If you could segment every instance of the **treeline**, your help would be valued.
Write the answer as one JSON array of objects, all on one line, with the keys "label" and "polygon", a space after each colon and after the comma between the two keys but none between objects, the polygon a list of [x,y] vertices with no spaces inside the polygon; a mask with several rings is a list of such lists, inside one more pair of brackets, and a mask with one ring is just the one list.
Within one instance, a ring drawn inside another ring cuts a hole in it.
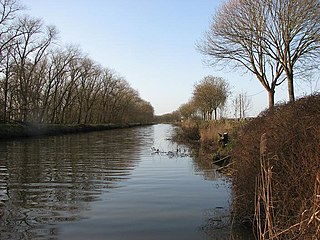
[{"label": "treeline", "polygon": [[126,80],[113,70],[101,66],[81,52],[78,48],[71,46],[61,47],[62,44],[57,41],[57,31],[55,27],[45,26],[41,20],[21,14],[23,9],[16,0],[0,0],[0,102],[1,106],[0,113],[0,121],[4,123],[9,122],[26,122],[72,124],[118,123],[127,122],[149,122],[153,120],[154,110],[150,103],[140,98],[138,92],[132,88]]},{"label": "treeline", "polygon": [[[181,105],[176,111],[156,117],[159,122],[174,122],[182,120],[200,120],[207,121],[220,119],[226,117],[226,112],[229,110],[234,112],[234,119],[245,119],[251,107],[251,101],[245,92],[242,92],[233,96],[231,100],[230,86],[224,78],[208,75],[194,85],[193,93],[189,101]],[[228,100],[230,99],[231,105],[227,105]]]},{"label": "treeline", "polygon": [[224,106],[225,106],[229,91],[228,89],[229,87],[227,83],[223,78],[211,76],[205,76],[200,82],[195,84],[192,97],[190,101],[180,106],[178,110],[181,115],[184,119],[196,118],[200,118],[203,120],[208,120],[217,119],[218,115],[218,109],[223,110]]}]

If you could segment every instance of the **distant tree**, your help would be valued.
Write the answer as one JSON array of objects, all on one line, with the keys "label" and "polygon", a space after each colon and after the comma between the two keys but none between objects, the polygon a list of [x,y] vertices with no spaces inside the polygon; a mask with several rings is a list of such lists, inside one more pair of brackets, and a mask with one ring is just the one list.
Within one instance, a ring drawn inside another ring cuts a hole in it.
[{"label": "distant tree", "polygon": [[235,97],[232,102],[234,109],[234,113],[236,118],[243,119],[247,117],[247,112],[250,110],[251,106],[251,101],[248,96],[247,93],[243,92],[241,93],[240,93],[236,96]]},{"label": "distant tree", "polygon": [[61,44],[55,44],[57,32],[54,26],[44,26],[42,20],[26,16],[19,16],[18,12],[22,9],[18,0],[0,0],[0,121],[6,122],[11,121],[68,124],[76,124],[134,122],[149,122],[153,121],[154,110],[151,104],[141,99],[137,91],[132,88],[126,80],[114,71],[103,67],[83,54],[77,47],[60,47]]},{"label": "distant tree", "polygon": [[168,113],[161,115],[155,117],[156,122],[161,123],[168,123],[179,122],[181,120],[181,116],[179,111],[173,111],[172,113]]},{"label": "distant tree", "polygon": [[144,100],[143,100],[137,95],[135,99],[131,103],[131,105],[127,111],[125,116],[126,122],[145,123],[150,123],[154,121],[154,110],[151,104],[148,102]]},{"label": "distant tree", "polygon": [[178,110],[179,114],[180,112],[181,118],[182,116],[185,120],[188,119],[195,117],[196,113],[197,113],[197,109],[194,102],[192,101],[190,101],[186,103],[181,105]]},{"label": "distant tree", "polygon": [[214,119],[217,119],[217,109],[222,108],[225,104],[227,99],[228,93],[228,85],[226,81],[222,78],[211,76],[205,76],[199,83],[195,85],[193,93],[193,100],[195,105],[203,114],[205,120],[211,120],[214,113]]}]

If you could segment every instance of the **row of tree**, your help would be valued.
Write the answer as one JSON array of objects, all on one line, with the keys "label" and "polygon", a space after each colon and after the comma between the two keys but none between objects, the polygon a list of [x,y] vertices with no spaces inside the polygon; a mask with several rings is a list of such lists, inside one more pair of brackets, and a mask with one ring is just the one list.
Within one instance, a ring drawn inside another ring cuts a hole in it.
[{"label": "row of tree", "polygon": [[[319,70],[320,30],[320,0],[226,0],[213,16],[211,25],[201,42],[197,43],[197,49],[208,58],[208,63],[213,66],[226,65],[237,68],[241,68],[255,75],[257,79],[268,93],[269,103],[269,109],[273,108],[275,102],[274,98],[276,87],[285,82],[288,84],[288,95],[289,101],[295,101],[294,82],[298,77]],[[195,85],[192,99],[188,103],[184,104],[173,115],[176,119],[180,116],[187,118],[197,117],[201,115],[203,119],[217,119],[217,110],[223,111],[226,101],[228,89],[223,79],[210,76],[203,79],[200,83]],[[245,93],[241,93],[232,100],[235,118],[246,118],[246,112],[250,107],[250,100]]]},{"label": "row of tree", "polygon": [[259,81],[268,93],[269,99],[269,108],[274,107],[274,95],[277,86],[284,82],[288,83],[288,95],[289,101],[295,101],[294,86],[294,80],[301,73],[310,73],[311,70],[318,70],[320,43],[320,0],[227,0],[213,16],[212,24],[202,40],[198,45],[198,49],[206,56],[208,56],[209,63],[215,66],[221,62],[224,66],[229,64],[233,67],[238,67],[243,68],[255,75]]},{"label": "row of tree", "polygon": [[[203,78],[202,80],[195,84],[192,96],[190,100],[186,103],[181,105],[177,111],[172,114],[172,117],[176,119],[182,118],[185,119],[192,119],[199,118],[203,120],[215,120],[220,117],[225,117],[224,113],[227,109],[227,100],[230,99],[231,94],[229,90],[229,86],[225,79],[219,77],[215,77],[210,75]],[[251,102],[249,98],[246,93],[240,93],[232,98],[232,106],[228,107],[229,108],[234,110],[234,117],[238,119],[242,119],[246,117],[249,110],[251,106]]]},{"label": "row of tree", "polygon": [[[229,111],[228,117],[234,118],[240,120],[246,118],[251,106],[251,101],[248,95],[244,92],[238,93],[231,98],[232,94],[229,90],[229,86],[225,79],[210,75],[205,77],[194,85],[192,96],[189,101],[183,104],[174,112],[162,115],[157,117],[157,122],[172,122],[190,119],[200,119],[206,121],[215,120],[227,117],[226,112]],[[233,117],[231,116],[233,111]]]},{"label": "row of tree", "polygon": [[205,120],[217,119],[218,109],[223,109],[225,105],[228,95],[228,85],[226,81],[222,78],[215,77],[211,76],[205,76],[200,82],[195,84],[192,97],[190,101],[180,106],[178,110],[181,115],[184,119],[195,118],[201,116],[202,119]]},{"label": "row of tree", "polygon": [[56,27],[44,26],[41,20],[26,16],[21,16],[22,8],[16,0],[0,0],[0,118],[1,122],[19,121],[28,122],[72,124],[134,122],[145,122],[152,121],[154,113],[153,107],[147,102],[140,98],[138,92],[133,89],[126,80],[114,71],[101,66],[83,54],[78,48],[70,46],[66,47],[58,46]]}]

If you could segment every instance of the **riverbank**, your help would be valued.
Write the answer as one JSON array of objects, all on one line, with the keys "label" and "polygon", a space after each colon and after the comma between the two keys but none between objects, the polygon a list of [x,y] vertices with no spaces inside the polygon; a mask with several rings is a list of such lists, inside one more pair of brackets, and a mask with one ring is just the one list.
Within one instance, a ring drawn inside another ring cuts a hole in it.
[{"label": "riverbank", "polygon": [[134,127],[153,124],[154,123],[146,124],[136,123],[114,124],[72,124],[68,125],[62,124],[48,124],[20,123],[18,124],[0,124],[0,139],[8,139],[25,137],[46,136],[68,134],[81,133],[85,132],[98,131],[110,130],[115,129],[129,128]]},{"label": "riverbank", "polygon": [[[233,199],[231,204],[234,224],[251,228],[255,231],[258,239],[318,239],[320,235],[320,133],[320,93],[300,99],[293,103],[275,106],[273,110],[263,112],[256,118],[241,124],[221,121],[214,123],[188,122],[183,123],[181,127],[183,133],[181,137],[197,143],[212,164],[216,155],[230,156],[230,163],[228,170],[232,180]],[[223,148],[219,143],[219,134],[226,130],[229,134],[229,143]]]},{"label": "riverbank", "polygon": [[275,106],[273,110],[264,112],[244,126],[239,133],[232,152],[233,172],[232,181],[234,198],[232,205],[236,222],[255,227],[259,239],[319,239],[320,233],[320,136],[320,93],[294,101],[296,102]]},{"label": "riverbank", "polygon": [[198,155],[203,159],[209,161],[218,161],[226,157],[230,157],[232,149],[233,149],[235,140],[237,139],[238,133],[243,126],[249,121],[243,120],[240,121],[223,119],[218,121],[202,121],[188,120],[178,124],[174,138],[174,141],[179,142],[186,144],[191,145],[193,149],[199,149]]}]

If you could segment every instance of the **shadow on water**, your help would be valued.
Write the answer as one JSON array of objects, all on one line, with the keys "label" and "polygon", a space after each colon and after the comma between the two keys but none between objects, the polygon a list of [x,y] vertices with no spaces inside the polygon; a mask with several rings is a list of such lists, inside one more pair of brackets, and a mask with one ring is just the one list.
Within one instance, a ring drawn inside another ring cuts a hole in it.
[{"label": "shadow on water", "polygon": [[[85,217],[85,211],[90,208],[89,203],[98,199],[102,190],[106,191],[121,187],[120,182],[130,178],[130,173],[139,160],[139,146],[147,144],[150,139],[142,134],[145,132],[137,129],[128,129],[126,130],[115,130],[106,132],[59,136],[54,137],[26,139],[4,142],[0,142],[0,231],[1,239],[32,239],[38,237],[46,238],[58,234],[54,224],[58,222],[79,220]],[[151,131],[147,129],[147,136]]]}]

